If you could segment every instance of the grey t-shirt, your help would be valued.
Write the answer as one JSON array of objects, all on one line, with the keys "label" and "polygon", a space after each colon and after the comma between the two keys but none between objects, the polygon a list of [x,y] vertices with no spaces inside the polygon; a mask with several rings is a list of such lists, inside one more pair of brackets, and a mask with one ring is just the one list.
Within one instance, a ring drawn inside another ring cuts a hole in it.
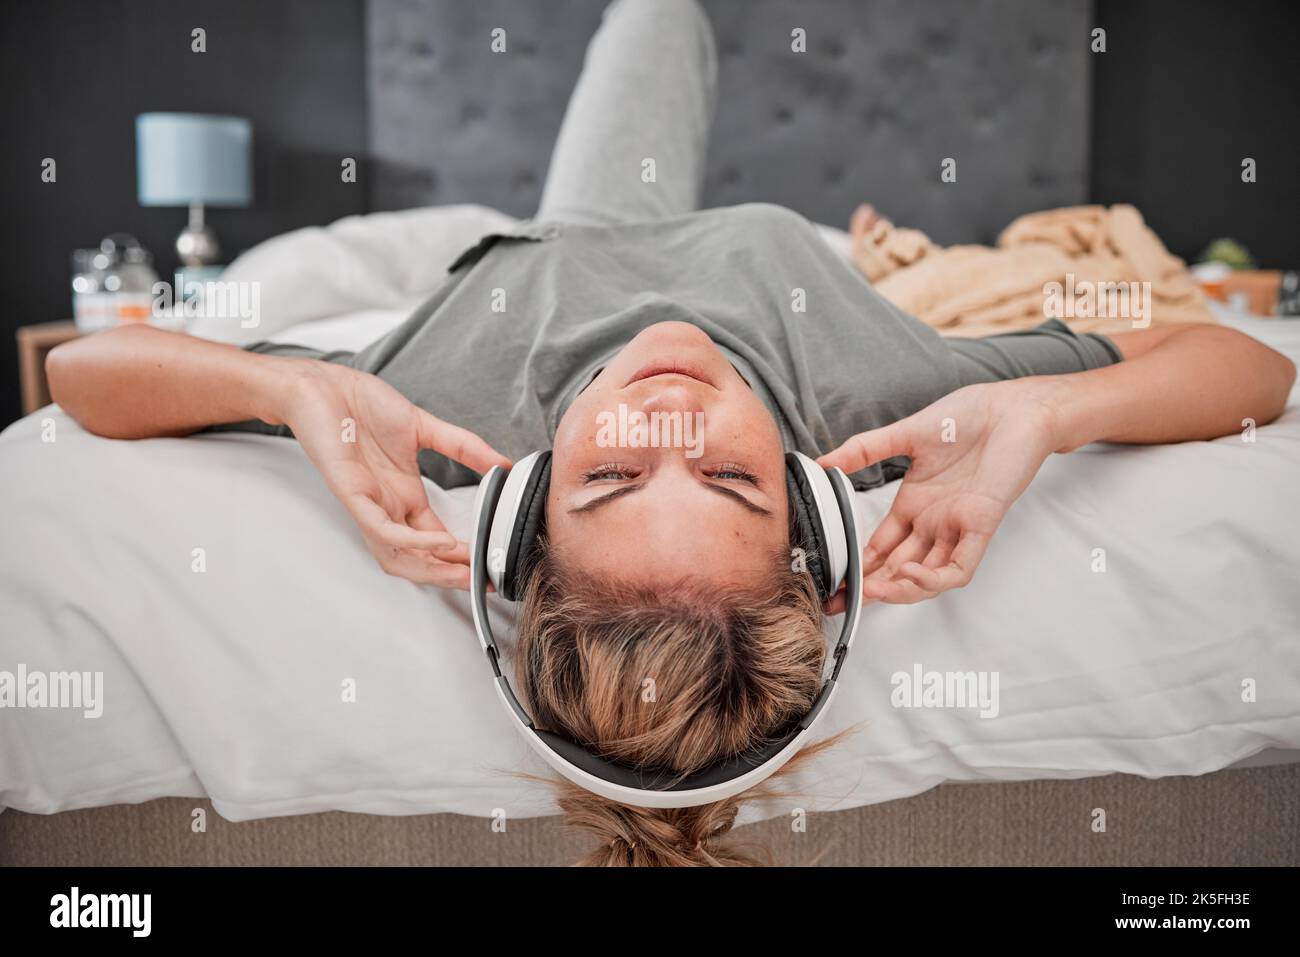
[{"label": "grey t-shirt", "polygon": [[[421,408],[478,434],[513,460],[552,443],[557,424],[572,400],[610,358],[641,330],[656,322],[681,319],[707,332],[773,412],[789,449],[816,456],[831,450],[851,435],[901,419],[966,384],[1025,376],[1083,371],[1120,361],[1118,349],[1101,334],[1076,335],[1056,319],[1027,331],[977,339],[947,339],[884,299],[850,264],[828,247],[806,219],[780,206],[749,204],[647,222],[606,226],[528,222],[509,234],[490,234],[456,260],[439,289],[395,330],[357,353],[325,353],[298,346],[260,342],[248,347],[262,353],[313,357],[347,364],[380,377]],[[428,450],[420,456],[421,472],[444,488],[474,483],[475,473]],[[906,462],[892,462],[857,473],[854,484],[866,488],[900,476]],[[289,434],[285,428],[250,422],[221,427]]]}]

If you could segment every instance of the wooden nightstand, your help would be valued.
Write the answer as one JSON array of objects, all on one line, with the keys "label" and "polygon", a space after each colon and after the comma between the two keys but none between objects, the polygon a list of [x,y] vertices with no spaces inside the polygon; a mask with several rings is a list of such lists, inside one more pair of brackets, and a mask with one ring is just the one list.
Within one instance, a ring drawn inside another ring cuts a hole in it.
[{"label": "wooden nightstand", "polygon": [[49,351],[59,344],[78,338],[82,335],[71,320],[20,327],[17,331],[20,382],[23,414],[26,415],[50,403],[51,399],[45,372],[45,358]]}]

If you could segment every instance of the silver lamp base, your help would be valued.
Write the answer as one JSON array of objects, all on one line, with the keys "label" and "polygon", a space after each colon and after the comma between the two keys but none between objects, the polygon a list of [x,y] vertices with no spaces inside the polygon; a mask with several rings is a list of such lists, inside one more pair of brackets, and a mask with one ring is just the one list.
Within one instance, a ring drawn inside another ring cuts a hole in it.
[{"label": "silver lamp base", "polygon": [[177,237],[175,248],[181,262],[187,266],[205,266],[214,264],[220,259],[220,247],[214,232],[204,224],[204,208],[202,203],[195,202],[190,204],[189,222]]}]

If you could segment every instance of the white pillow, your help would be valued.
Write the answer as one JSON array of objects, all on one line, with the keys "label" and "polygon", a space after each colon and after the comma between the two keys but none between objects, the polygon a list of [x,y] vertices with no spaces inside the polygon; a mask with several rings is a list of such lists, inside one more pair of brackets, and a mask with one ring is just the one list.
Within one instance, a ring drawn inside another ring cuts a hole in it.
[{"label": "white pillow", "polygon": [[260,314],[257,325],[246,329],[238,318],[198,318],[186,330],[204,338],[244,345],[265,339],[297,323],[360,310],[409,307],[435,290],[453,259],[485,234],[511,228],[518,220],[486,207],[470,204],[429,207],[346,217],[324,227],[308,227],[270,238],[238,256],[220,276],[222,282],[258,282]]},{"label": "white pillow", "polygon": [[[20,421],[0,435],[0,670],[104,672],[104,714],[91,720],[71,710],[0,710],[0,805],[41,813],[174,795],[211,797],[220,814],[234,820],[336,809],[387,814],[442,812],[526,816],[554,811],[548,790],[508,772],[547,773],[503,715],[472,628],[466,597],[387,577],[375,565],[352,524],[293,440],[230,434],[121,443],[91,436],[51,407]],[[1294,582],[1300,556],[1294,476],[1300,465],[1300,412],[1295,395],[1281,422],[1260,429],[1253,444],[1238,438],[1151,448],[1097,446],[1051,459],[1006,519],[971,587],[916,606],[869,606],[825,727],[828,734],[861,722],[860,730],[792,776],[800,808],[836,809],[906,797],[945,781],[1016,780],[1127,772],[1151,776],[1197,774],[1224,767],[1265,748],[1300,748],[1300,604]],[[895,708],[892,677],[921,670],[999,673],[999,715],[985,720],[975,710]],[[468,537],[473,491],[429,488],[434,507],[457,534]],[[859,495],[860,531],[866,534],[886,512],[897,484]],[[1300,357],[1300,327],[1260,320],[1252,325]],[[742,819],[789,814],[791,801],[750,806]],[[1256,701],[1243,701],[1242,683],[1256,682]],[[347,681],[356,682],[356,703],[342,700]],[[1098,548],[1105,549],[1106,572],[1094,572]]]}]

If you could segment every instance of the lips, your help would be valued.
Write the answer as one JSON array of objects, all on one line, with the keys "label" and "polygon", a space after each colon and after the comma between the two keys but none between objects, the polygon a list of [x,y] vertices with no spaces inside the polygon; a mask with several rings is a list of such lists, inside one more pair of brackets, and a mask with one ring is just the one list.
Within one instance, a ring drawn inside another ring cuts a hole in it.
[{"label": "lips", "polygon": [[668,375],[678,375],[693,379],[715,388],[715,385],[699,366],[678,360],[664,360],[650,363],[638,370],[629,380],[627,386],[639,381],[657,376]]}]

